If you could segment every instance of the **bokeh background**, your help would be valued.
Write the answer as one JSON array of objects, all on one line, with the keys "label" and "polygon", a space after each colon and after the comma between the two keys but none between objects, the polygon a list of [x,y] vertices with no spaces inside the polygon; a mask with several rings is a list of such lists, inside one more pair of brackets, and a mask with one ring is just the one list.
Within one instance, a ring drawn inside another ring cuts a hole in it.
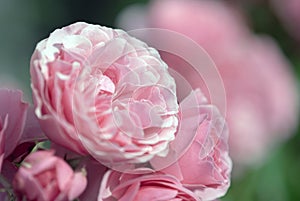
[{"label": "bokeh background", "polygon": [[[116,27],[116,18],[121,11],[128,6],[136,3],[145,4],[149,3],[149,0],[96,0],[98,1],[56,0],[0,0],[0,84],[5,85],[9,82],[14,83],[15,87],[20,88],[25,92],[27,100],[31,100],[29,68],[31,55],[37,43],[48,36],[55,29],[70,24],[77,21],[81,21],[113,27]],[[233,178],[231,186],[227,194],[222,200],[229,201],[300,201],[300,132],[298,126],[293,136],[289,139],[273,148],[261,164],[248,167],[241,176]],[[243,11],[246,19],[245,23],[256,33],[261,33],[269,35],[275,39],[279,45],[282,51],[291,63],[293,73],[297,78],[299,87],[300,73],[300,42],[296,40],[296,37],[288,32],[284,23],[274,11],[270,5],[270,1],[262,0],[234,0],[228,1],[229,3],[233,4]],[[292,26],[300,26],[296,21]],[[298,9],[300,13],[300,3],[298,3]]]}]

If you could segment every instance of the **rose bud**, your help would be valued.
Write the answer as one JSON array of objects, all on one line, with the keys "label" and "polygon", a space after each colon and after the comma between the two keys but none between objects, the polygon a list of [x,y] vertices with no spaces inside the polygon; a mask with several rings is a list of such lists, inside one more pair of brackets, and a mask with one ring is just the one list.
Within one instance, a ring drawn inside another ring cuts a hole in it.
[{"label": "rose bud", "polygon": [[29,201],[71,201],[78,197],[85,189],[87,185],[86,177],[83,172],[74,172],[72,169],[65,161],[58,157],[54,156],[54,151],[37,151],[27,156],[16,174],[13,181],[13,188],[17,195],[21,200],[24,198]]}]

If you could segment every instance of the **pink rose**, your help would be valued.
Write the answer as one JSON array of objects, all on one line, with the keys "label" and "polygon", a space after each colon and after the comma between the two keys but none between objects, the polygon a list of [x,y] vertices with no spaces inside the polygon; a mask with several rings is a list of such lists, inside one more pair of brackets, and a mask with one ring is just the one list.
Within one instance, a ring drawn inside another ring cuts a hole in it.
[{"label": "pink rose", "polygon": [[36,114],[40,121],[41,127],[49,138],[56,143],[66,147],[81,154],[89,154],[107,165],[121,163],[142,163],[150,160],[153,156],[167,154],[169,141],[173,141],[178,122],[177,116],[178,110],[174,80],[167,71],[167,65],[161,60],[157,51],[138,40],[127,35],[124,31],[83,23],[76,23],[61,29],[55,30],[49,37],[38,44],[31,60],[31,69],[32,87]]},{"label": "pink rose", "polygon": [[[150,4],[149,9],[143,11],[144,25],[164,29],[168,29],[187,36],[200,45],[209,53],[216,65],[223,80],[227,98],[227,108],[226,118],[230,132],[229,144],[233,160],[238,164],[250,164],[263,158],[273,143],[289,136],[297,124],[297,112],[299,107],[295,79],[286,60],[275,43],[272,39],[253,36],[237,15],[236,11],[224,2],[217,1],[171,0],[157,0]],[[194,67],[183,58],[166,52],[161,52],[162,57],[169,67],[182,74],[193,87],[200,87],[206,96],[210,98],[210,89],[206,90],[204,82],[192,71]],[[171,40],[161,42],[166,46],[172,43],[179,43]],[[145,40],[158,36],[145,33]],[[129,18],[122,21],[130,22]],[[120,16],[127,17],[126,13]],[[178,90],[184,91],[183,87]],[[223,106],[217,104],[218,108]],[[131,19],[133,24],[135,19]],[[223,94],[219,94],[221,99]],[[211,75],[203,75],[208,77]]]},{"label": "pink rose", "polygon": [[[231,161],[228,155],[228,130],[224,119],[220,114],[217,108],[207,103],[206,99],[200,91],[194,91],[180,103],[180,119],[179,130],[176,137],[181,136],[188,136],[188,133],[195,132],[195,135],[187,149],[173,164],[161,170],[161,172],[174,176],[179,179],[183,186],[194,192],[202,200],[212,200],[224,195],[227,191],[230,185],[230,175],[232,166]],[[177,139],[171,143],[170,147],[177,151],[181,145],[190,140],[188,137],[184,137],[178,141]],[[151,161],[154,167],[163,163],[169,159],[167,158],[162,158],[156,161]],[[196,116],[199,116],[198,121]]]},{"label": "pink rose", "polygon": [[18,144],[24,129],[26,119],[28,104],[22,101],[22,93],[21,91],[5,89],[0,89],[0,171],[1,169],[3,160],[12,153],[15,148]]},{"label": "pink rose", "polygon": [[27,156],[15,176],[13,183],[13,188],[21,200],[23,196],[30,201],[50,201],[54,200],[59,201],[71,201],[78,197],[82,193],[86,187],[87,183],[86,177],[80,172],[74,173],[70,166],[63,160],[53,155],[55,153],[52,151],[37,151]]},{"label": "pink rose", "polygon": [[98,197],[98,201],[118,200],[121,201],[141,201],[150,200],[173,201],[200,201],[192,192],[182,186],[178,180],[174,177],[168,175],[157,173],[141,175],[129,174],[124,174],[114,171],[108,171],[104,176],[100,189]]},{"label": "pink rose", "polygon": [[[158,196],[167,195],[161,200],[171,200],[175,198],[185,200],[192,200],[197,198],[201,200],[212,200],[224,195],[230,185],[231,161],[228,155],[228,131],[224,119],[218,112],[217,108],[207,103],[206,99],[200,91],[197,89],[180,102],[180,121],[176,135],[175,140],[170,143],[170,149],[168,155],[163,157],[155,157],[149,162],[153,169],[158,170],[156,173],[142,174],[144,169],[136,169],[136,174],[107,173],[103,180],[100,191],[98,200],[104,201],[113,199],[122,200],[139,200],[143,198],[147,200],[155,199]],[[172,178],[171,176],[175,177],[180,189],[184,188],[192,198],[183,197],[179,197],[176,189],[173,189],[173,193],[164,192],[165,187],[156,183],[164,183],[165,178]],[[154,192],[162,192],[159,194]]]}]

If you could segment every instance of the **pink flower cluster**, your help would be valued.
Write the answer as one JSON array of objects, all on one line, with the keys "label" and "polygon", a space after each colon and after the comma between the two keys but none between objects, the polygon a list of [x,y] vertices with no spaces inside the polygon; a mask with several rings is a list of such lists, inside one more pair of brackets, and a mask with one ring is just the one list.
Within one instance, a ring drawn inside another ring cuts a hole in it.
[{"label": "pink flower cluster", "polygon": [[[250,165],[262,159],[275,142],[286,139],[297,125],[297,115],[299,107],[297,93],[297,85],[288,62],[272,39],[266,36],[257,36],[252,34],[245,25],[242,14],[228,4],[222,1],[190,0],[157,0],[151,2],[149,6],[132,6],[125,10],[119,17],[119,25],[127,30],[141,28],[145,29],[144,33],[139,35],[143,40],[152,40],[159,37],[159,34],[154,35],[153,28],[166,29],[186,36],[205,49],[214,61],[223,80],[226,93],[226,118],[230,132],[229,144],[232,158],[237,165]],[[191,63],[178,55],[170,54],[162,49],[161,54],[163,59],[169,67],[182,74],[196,87],[203,89],[204,93],[208,98],[211,94],[222,97],[220,93],[206,90],[205,82],[201,81],[192,70]],[[283,11],[285,15],[294,15],[299,14],[296,4],[290,7],[297,10],[296,12]],[[167,47],[179,41],[170,39],[161,42]],[[283,8],[290,5],[274,0],[280,4],[284,4]],[[191,49],[188,54],[195,54]],[[152,28],[147,32],[147,26]]]},{"label": "pink flower cluster", "polygon": [[85,201],[96,200],[100,201],[117,200],[135,201],[160,200],[214,200],[224,195],[229,187],[232,164],[228,154],[228,130],[224,119],[216,106],[209,103],[200,89],[193,89],[187,94],[178,92],[176,84],[178,80],[170,74],[168,66],[161,58],[157,50],[121,30],[79,22],[54,31],[48,38],[38,43],[31,59],[30,69],[34,106],[30,106],[22,101],[22,93],[17,90],[0,89],[0,166],[1,170],[0,185],[2,189],[0,196],[0,200],[57,201],[70,201],[76,199]]}]

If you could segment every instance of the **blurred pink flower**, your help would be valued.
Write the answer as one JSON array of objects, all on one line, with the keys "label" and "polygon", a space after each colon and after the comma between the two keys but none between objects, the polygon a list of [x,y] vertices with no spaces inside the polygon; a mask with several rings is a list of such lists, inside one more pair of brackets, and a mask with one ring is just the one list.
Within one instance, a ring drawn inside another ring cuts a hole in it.
[{"label": "blurred pink flower", "polygon": [[298,117],[298,101],[296,83],[291,71],[289,64],[283,56],[276,44],[270,38],[264,37],[253,37],[242,47],[231,51],[231,55],[219,60],[220,72],[223,78],[228,96],[227,119],[231,130],[230,145],[232,156],[237,162],[246,164],[263,159],[267,152],[275,143],[284,139],[288,138],[297,125]]},{"label": "blurred pink flower", "polygon": [[201,199],[197,198],[193,193],[181,185],[181,184],[176,178],[172,176],[159,173],[147,174],[143,175],[129,174],[124,174],[114,171],[108,171],[104,176],[100,189],[98,197],[98,201],[118,200],[121,201],[143,201],[148,200],[175,201],[200,201]]},{"label": "blurred pink flower", "polygon": [[300,7],[300,1],[298,0],[284,0],[286,1],[278,0],[271,0],[270,3],[271,5],[274,9],[282,23],[282,24],[293,37],[295,37],[300,43],[300,11],[299,13]]},{"label": "blurred pink flower", "polygon": [[[174,176],[179,179],[183,186],[194,192],[202,200],[213,200],[226,194],[230,184],[230,175],[232,166],[231,161],[228,155],[228,131],[224,119],[220,114],[217,108],[207,103],[205,98],[202,93],[198,90],[193,92],[180,103],[181,115],[181,120],[179,127],[179,132],[177,134],[187,136],[188,132],[196,132],[191,144],[179,159],[171,165],[161,170],[161,172]],[[192,118],[198,115],[200,118],[201,123],[194,124]],[[176,144],[176,140],[171,143],[171,147],[175,146],[177,148],[181,145]],[[180,140],[180,144],[184,144],[184,140],[189,140],[188,137]],[[197,104],[193,103],[197,100]],[[159,161],[157,162],[161,163],[164,161]]]},{"label": "blurred pink flower", "polygon": [[85,175],[81,172],[76,172],[74,173],[70,166],[63,160],[53,155],[55,151],[37,151],[27,156],[16,174],[13,183],[13,187],[20,199],[23,197],[30,201],[50,201],[54,200],[61,201],[71,201],[78,197],[84,190],[86,188],[87,182]]},{"label": "blurred pink flower", "polygon": [[[145,27],[135,27],[140,28],[152,27],[171,30],[186,35],[203,47],[210,55],[214,61],[224,82],[227,98],[227,111],[226,116],[230,132],[229,143],[234,162],[238,164],[249,164],[262,158],[273,143],[289,136],[297,124],[298,100],[295,80],[288,63],[273,40],[266,37],[257,37],[252,35],[237,11],[222,1],[166,0],[158,0],[151,3],[148,10],[144,8],[142,19]],[[173,69],[182,74],[192,86],[203,89],[203,83],[197,74],[189,70],[193,68],[184,59],[161,51],[162,59]],[[124,23],[123,29],[131,22],[130,29],[134,27],[135,19],[129,19],[130,15],[126,11],[120,15],[119,23]],[[206,97],[210,97],[210,90],[203,90]],[[158,36],[145,34],[145,38],[154,38]],[[178,43],[170,40],[165,43]],[[142,25],[138,22],[137,26]]]},{"label": "blurred pink flower", "polygon": [[122,163],[141,163],[150,160],[153,156],[167,154],[169,141],[173,141],[178,122],[177,116],[178,110],[174,80],[167,71],[167,65],[161,60],[157,51],[144,43],[130,36],[123,31],[84,23],[77,23],[54,31],[49,37],[38,44],[31,60],[31,72],[33,96],[36,108],[35,112],[39,119],[42,129],[51,140],[80,154],[90,154],[101,162],[109,164]]},{"label": "blurred pink flower", "polygon": [[21,138],[24,128],[26,119],[28,104],[22,101],[22,92],[17,90],[0,89],[0,171],[2,164],[3,160],[12,153],[18,144]]},{"label": "blurred pink flower", "polygon": [[[204,47],[209,54],[221,52],[230,47],[234,41],[241,41],[249,34],[247,29],[244,25],[243,16],[236,10],[222,1],[192,0],[153,0],[148,7],[145,7],[134,5],[125,9],[117,18],[117,22],[121,28],[129,31],[135,29],[151,27],[157,28],[168,29],[185,35]],[[139,21],[143,18],[143,22]],[[220,23],[220,19],[222,19],[222,23]],[[138,13],[141,16],[137,16]]]}]

